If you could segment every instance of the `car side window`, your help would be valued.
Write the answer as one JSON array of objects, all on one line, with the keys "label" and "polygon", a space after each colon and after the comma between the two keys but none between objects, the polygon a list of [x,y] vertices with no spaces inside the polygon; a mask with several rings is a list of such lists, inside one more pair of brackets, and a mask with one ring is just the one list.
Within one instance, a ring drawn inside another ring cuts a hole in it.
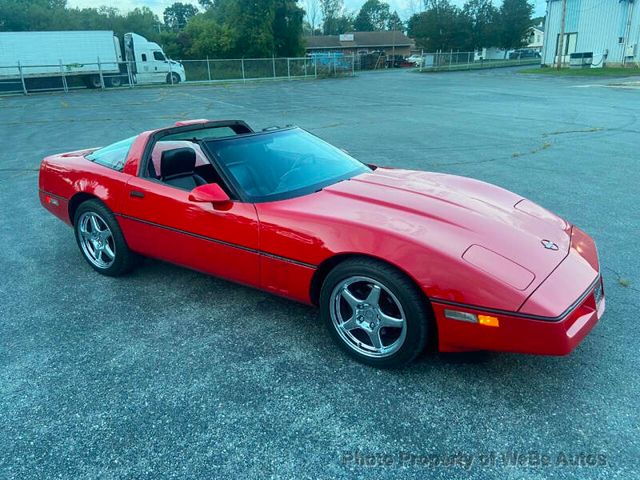
[{"label": "car side window", "polygon": [[[155,143],[148,159],[144,176],[161,182],[168,185],[189,190],[206,183],[218,183],[226,192],[228,189],[211,163],[203,152],[199,144],[186,140],[161,139]],[[195,181],[193,185],[187,180],[176,180],[176,177],[189,177]],[[172,160],[166,160],[163,166],[163,157],[167,155],[171,156]],[[195,156],[195,163],[193,163],[193,156]],[[188,154],[185,150],[193,152]]]},{"label": "car side window", "polygon": [[147,55],[143,53],[142,55],[141,53],[142,61],[145,62],[147,61]]},{"label": "car side window", "polygon": [[99,149],[85,156],[85,158],[96,163],[113,169],[118,171],[122,171],[132,144],[137,137],[135,136],[130,138],[120,141]]},{"label": "car side window", "polygon": [[156,51],[153,52],[154,59],[160,61],[164,61],[166,60],[162,52]]}]

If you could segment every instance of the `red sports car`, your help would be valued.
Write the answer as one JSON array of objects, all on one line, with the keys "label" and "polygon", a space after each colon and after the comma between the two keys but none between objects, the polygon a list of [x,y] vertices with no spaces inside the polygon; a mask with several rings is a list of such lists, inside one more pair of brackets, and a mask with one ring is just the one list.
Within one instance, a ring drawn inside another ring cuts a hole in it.
[{"label": "red sports car", "polygon": [[42,161],[39,180],[41,205],[74,228],[78,245],[89,265],[101,274],[116,276],[131,270],[140,255],[157,258],[321,307],[321,314],[337,344],[358,360],[379,367],[399,366],[412,360],[429,344],[443,351],[490,350],[555,355],[569,354],[589,332],[604,312],[605,302],[596,246],[591,238],[580,229],[521,196],[477,180],[450,175],[379,167],[362,163],[300,128],[291,127],[254,131],[243,121],[194,120],[147,132],[105,147],[49,156]]}]

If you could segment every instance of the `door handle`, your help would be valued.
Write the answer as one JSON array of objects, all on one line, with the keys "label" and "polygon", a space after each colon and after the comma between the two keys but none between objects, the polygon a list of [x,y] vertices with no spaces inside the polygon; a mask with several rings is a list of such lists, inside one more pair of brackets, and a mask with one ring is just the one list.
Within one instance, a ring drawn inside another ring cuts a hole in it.
[{"label": "door handle", "polygon": [[139,198],[144,198],[144,193],[140,191],[133,190],[131,191],[130,192],[130,197]]}]

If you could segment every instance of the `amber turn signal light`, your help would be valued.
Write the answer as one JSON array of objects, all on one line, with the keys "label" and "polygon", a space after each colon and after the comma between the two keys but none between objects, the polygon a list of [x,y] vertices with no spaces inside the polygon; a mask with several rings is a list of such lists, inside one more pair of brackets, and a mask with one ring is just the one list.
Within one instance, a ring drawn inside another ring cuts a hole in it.
[{"label": "amber turn signal light", "polygon": [[495,327],[499,327],[499,320],[497,317],[485,315],[478,315],[478,323],[485,326]]}]

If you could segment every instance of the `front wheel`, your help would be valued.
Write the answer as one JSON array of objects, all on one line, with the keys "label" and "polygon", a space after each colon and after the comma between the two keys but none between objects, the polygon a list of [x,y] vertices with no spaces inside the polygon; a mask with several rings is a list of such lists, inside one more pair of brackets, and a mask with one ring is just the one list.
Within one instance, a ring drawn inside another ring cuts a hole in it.
[{"label": "front wheel", "polygon": [[167,83],[170,84],[176,84],[180,83],[180,77],[177,73],[173,72],[173,73],[167,75]]},{"label": "front wheel", "polygon": [[323,283],[320,298],[321,314],[330,333],[339,346],[358,361],[373,366],[385,368],[402,366],[415,359],[425,346],[433,324],[431,311],[425,296],[407,276],[388,264],[372,259],[363,258],[344,261],[330,272]]},{"label": "front wheel", "polygon": [[74,217],[74,224],[75,236],[79,247],[85,259],[93,269],[102,274],[109,276],[118,276],[131,270],[137,262],[137,256],[129,250],[123,235],[115,218],[109,209],[101,202],[97,200],[89,200],[79,206]]}]

